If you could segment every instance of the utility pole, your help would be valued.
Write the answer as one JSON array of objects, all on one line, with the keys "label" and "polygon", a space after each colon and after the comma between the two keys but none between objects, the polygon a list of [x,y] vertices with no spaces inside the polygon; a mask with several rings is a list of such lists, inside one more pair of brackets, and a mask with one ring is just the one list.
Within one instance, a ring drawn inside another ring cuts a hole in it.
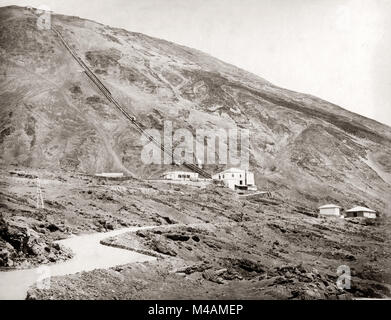
[{"label": "utility pole", "polygon": [[44,205],[42,193],[40,182],[40,180],[38,176],[37,179],[37,190],[36,201],[36,205],[37,209],[41,209],[40,208],[44,209]]}]

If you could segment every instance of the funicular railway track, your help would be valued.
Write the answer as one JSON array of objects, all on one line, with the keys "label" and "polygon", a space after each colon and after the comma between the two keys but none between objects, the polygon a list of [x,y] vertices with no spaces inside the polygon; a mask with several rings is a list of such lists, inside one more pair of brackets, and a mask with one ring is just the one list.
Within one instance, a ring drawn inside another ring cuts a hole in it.
[{"label": "funicular railway track", "polygon": [[[87,76],[98,88],[106,98],[108,100],[127,118],[138,131],[157,146],[164,152],[169,155],[172,159],[175,159],[175,155],[173,151],[165,149],[163,145],[147,132],[144,129],[142,123],[138,122],[134,114],[129,114],[119,103],[112,95],[110,91],[101,81],[95,74],[74,51],[56,28],[52,26],[51,29],[58,37],[67,50],[82,68]],[[183,162],[182,165],[206,178],[211,178],[210,174],[193,163]],[[174,160],[173,160],[173,164],[179,164]]]}]

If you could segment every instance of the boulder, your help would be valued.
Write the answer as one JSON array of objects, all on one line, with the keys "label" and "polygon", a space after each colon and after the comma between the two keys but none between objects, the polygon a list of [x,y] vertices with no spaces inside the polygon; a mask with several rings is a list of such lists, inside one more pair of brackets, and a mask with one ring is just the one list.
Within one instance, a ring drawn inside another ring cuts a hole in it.
[{"label": "boulder", "polygon": [[153,240],[151,243],[151,249],[160,253],[172,256],[176,256],[177,254],[173,248],[166,244],[158,241],[157,240]]},{"label": "boulder", "polygon": [[66,250],[59,245],[46,242],[45,238],[42,237],[42,234],[31,229],[23,217],[12,217],[11,219],[7,220],[0,218],[0,266],[7,267],[16,266],[26,266],[35,265],[41,263],[54,262],[60,259],[66,259],[72,256],[71,253]]},{"label": "boulder", "polygon": [[[219,271],[221,270],[215,271],[208,269],[202,273],[203,278],[209,281],[220,284],[224,284],[225,282],[223,278],[221,276],[222,272]],[[225,271],[227,270],[225,269],[224,269]]]}]

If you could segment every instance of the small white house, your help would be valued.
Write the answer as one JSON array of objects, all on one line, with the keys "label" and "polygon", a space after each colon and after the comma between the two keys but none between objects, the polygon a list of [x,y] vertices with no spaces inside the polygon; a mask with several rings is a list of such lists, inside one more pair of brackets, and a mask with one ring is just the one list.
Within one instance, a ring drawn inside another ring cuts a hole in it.
[{"label": "small white house", "polygon": [[179,171],[173,171],[169,172],[165,172],[162,177],[166,180],[175,180],[179,181],[194,180],[198,180],[199,174],[195,172]]},{"label": "small white house", "polygon": [[212,179],[217,180],[223,182],[225,186],[231,189],[257,190],[254,180],[254,174],[246,170],[241,169],[237,168],[231,168],[219,173],[212,176]]},{"label": "small white house", "polygon": [[341,207],[334,204],[327,204],[317,208],[319,209],[319,213],[320,215],[331,216],[340,216],[340,211]]},{"label": "small white house", "polygon": [[104,173],[98,173],[94,175],[98,177],[113,178],[120,178],[124,176],[122,172],[118,173],[112,172],[108,172]]},{"label": "small white house", "polygon": [[358,206],[346,211],[346,217],[359,217],[372,218],[376,218],[376,211],[373,210],[365,207]]}]

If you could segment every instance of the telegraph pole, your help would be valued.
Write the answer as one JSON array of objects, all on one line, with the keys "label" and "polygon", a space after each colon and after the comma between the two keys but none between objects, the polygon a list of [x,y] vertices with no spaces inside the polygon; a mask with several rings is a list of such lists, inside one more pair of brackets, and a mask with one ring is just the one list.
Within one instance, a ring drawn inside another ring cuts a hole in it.
[{"label": "telegraph pole", "polygon": [[44,205],[42,193],[40,182],[40,180],[38,176],[37,179],[37,189],[36,187],[37,192],[36,197],[36,205],[37,209],[41,209],[40,208],[44,209]]}]

